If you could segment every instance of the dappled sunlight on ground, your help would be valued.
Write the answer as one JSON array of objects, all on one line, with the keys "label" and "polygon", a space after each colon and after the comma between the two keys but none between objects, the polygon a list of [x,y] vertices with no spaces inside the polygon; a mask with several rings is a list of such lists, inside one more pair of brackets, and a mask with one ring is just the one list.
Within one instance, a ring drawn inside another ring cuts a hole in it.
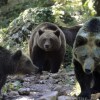
[{"label": "dappled sunlight on ground", "polygon": [[80,88],[79,84],[76,80],[75,82],[75,86],[74,84],[71,94],[71,96],[78,96],[81,91]]}]

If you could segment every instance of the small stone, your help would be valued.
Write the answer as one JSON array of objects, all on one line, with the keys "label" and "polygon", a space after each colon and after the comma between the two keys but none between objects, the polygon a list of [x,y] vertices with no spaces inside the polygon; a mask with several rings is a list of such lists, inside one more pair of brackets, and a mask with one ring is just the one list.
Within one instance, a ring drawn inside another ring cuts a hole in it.
[{"label": "small stone", "polygon": [[41,84],[45,84],[46,81],[44,80],[40,80],[39,83]]},{"label": "small stone", "polygon": [[51,77],[55,79],[58,79],[59,78],[59,74],[55,73],[57,74],[52,74]]},{"label": "small stone", "polygon": [[26,82],[30,82],[30,79],[29,78],[25,78],[24,81]]},{"label": "small stone", "polygon": [[20,97],[15,100],[34,100],[34,98],[32,99],[28,97]]},{"label": "small stone", "polygon": [[20,88],[18,91],[19,95],[29,95],[30,93],[30,89],[28,88]]},{"label": "small stone", "polygon": [[57,100],[58,92],[57,91],[53,91],[49,93],[44,95],[43,96],[38,99],[40,100]]},{"label": "small stone", "polygon": [[11,90],[10,95],[18,95],[18,92],[16,91],[12,91]]},{"label": "small stone", "polygon": [[54,89],[56,91],[60,91],[62,87],[61,85],[57,85]]},{"label": "small stone", "polygon": [[49,75],[44,75],[40,76],[40,78],[41,80],[45,80],[49,78]]},{"label": "small stone", "polygon": [[60,96],[59,95],[58,100],[76,100],[76,98],[75,97],[67,96]]},{"label": "small stone", "polygon": [[25,82],[24,81],[23,86],[28,87],[30,83],[31,82]]},{"label": "small stone", "polygon": [[47,71],[42,71],[43,73],[43,75],[48,75],[50,73]]},{"label": "small stone", "polygon": [[100,96],[100,93],[95,93],[97,94],[91,94],[91,100],[99,100]]},{"label": "small stone", "polygon": [[62,82],[58,82],[59,85],[62,85]]}]

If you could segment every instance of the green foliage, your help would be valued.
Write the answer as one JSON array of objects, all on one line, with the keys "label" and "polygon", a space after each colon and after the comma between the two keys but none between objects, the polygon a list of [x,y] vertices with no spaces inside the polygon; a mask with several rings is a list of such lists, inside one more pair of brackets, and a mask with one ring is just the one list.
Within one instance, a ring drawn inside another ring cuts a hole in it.
[{"label": "green foliage", "polygon": [[64,5],[61,3],[62,4],[56,3],[52,6],[52,11],[55,18],[55,23],[59,25],[60,26],[66,26],[66,24],[67,24],[72,21],[73,21],[73,19],[70,15],[65,8],[65,5]]},{"label": "green foliage", "polygon": [[52,11],[51,7],[42,7],[38,8],[35,8],[34,13],[32,16],[35,24],[38,24],[42,22],[54,22],[54,16],[52,15]]},{"label": "green foliage", "polygon": [[[26,20],[29,21],[35,25],[31,26],[34,28],[37,25],[43,22],[51,22],[55,23],[59,26],[65,27],[67,26],[71,26],[78,23],[82,23],[89,19],[92,15],[93,17],[95,13],[93,7],[93,3],[95,3],[90,1],[92,0],[84,0],[86,1],[83,5],[81,0],[46,0],[26,0],[24,3],[20,3],[15,6],[7,12],[2,12],[2,17],[0,17],[0,29],[1,27],[0,34],[0,45],[2,45],[8,48],[8,49],[12,48],[15,50],[17,49],[15,48],[20,48],[25,51],[29,51],[27,50],[28,40],[28,35],[30,35],[30,34],[26,32],[20,33],[21,28],[26,24]],[[17,44],[13,37],[12,39],[13,34],[17,34],[18,33],[19,35],[24,34],[22,35],[26,37],[25,38],[21,37],[18,38],[22,40],[18,43]],[[71,49],[69,48],[68,47],[69,51],[67,50],[67,61],[65,62],[69,62],[66,64],[69,65],[71,61]],[[30,8],[34,9],[33,12],[30,10],[27,11],[28,8],[32,9]],[[15,30],[11,32],[11,35],[10,32],[7,30]],[[18,28],[17,32],[14,31]],[[25,13],[22,12],[26,11]],[[31,31],[30,29],[29,31]]]},{"label": "green foliage", "polygon": [[[63,24],[70,22],[68,21],[72,21],[72,19],[69,13],[70,12],[67,12],[65,5],[66,7],[66,3],[61,2],[61,4],[58,3],[57,5],[56,1],[50,0],[33,0],[35,1],[28,0],[27,2],[21,3],[18,4],[11,9],[7,12],[5,12],[5,13],[1,11],[3,14],[2,20],[0,20],[1,21],[0,23],[0,27],[7,27],[10,22],[14,19],[19,16],[20,13],[24,11],[24,10],[29,8],[31,7],[35,8],[33,7],[37,7],[41,9],[41,11],[38,10],[37,12],[39,13],[35,13],[37,17],[36,21],[37,20],[39,19],[44,21],[46,20],[47,21],[51,21],[52,22],[53,21],[58,24],[59,22],[59,24],[61,23],[65,23]],[[41,16],[43,18],[38,18]],[[53,12],[53,16],[52,14]],[[48,17],[49,16],[51,17]]]},{"label": "green foliage", "polygon": [[[51,7],[38,7],[34,8],[30,8],[21,13],[19,17],[12,21],[9,25],[7,33],[10,33],[5,36],[7,37],[4,37],[3,42],[2,41],[3,46],[7,48],[7,49],[14,48],[12,49],[16,50],[16,48],[20,48],[25,51],[29,51],[27,50],[28,40],[27,42],[28,38],[28,35],[30,35],[30,31],[37,25],[43,22],[54,22],[54,16],[53,18]],[[28,22],[31,25],[29,26],[28,27]],[[29,32],[26,31],[27,29]],[[25,31],[24,30],[22,29],[25,29]],[[7,43],[6,41],[7,39]],[[17,39],[17,43],[16,41]],[[24,48],[25,47],[27,48]]]},{"label": "green foliage", "polygon": [[14,82],[10,82],[5,84],[2,90],[2,92],[6,94],[8,92],[6,91],[10,91],[17,90],[23,86],[21,85],[20,81],[16,81]]},{"label": "green foliage", "polygon": [[90,0],[86,0],[84,4],[83,3],[84,11],[87,11],[87,14],[93,16],[96,14],[96,10],[95,12],[94,8],[93,4],[94,6],[94,1]]},{"label": "green foliage", "polygon": [[34,0],[34,2],[33,6],[36,7],[50,7],[54,4],[53,0]]}]

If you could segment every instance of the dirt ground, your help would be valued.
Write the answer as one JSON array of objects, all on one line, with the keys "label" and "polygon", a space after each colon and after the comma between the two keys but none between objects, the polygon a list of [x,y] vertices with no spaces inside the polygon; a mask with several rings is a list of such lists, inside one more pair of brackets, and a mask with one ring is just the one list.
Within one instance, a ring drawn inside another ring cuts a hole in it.
[{"label": "dirt ground", "polygon": [[[54,93],[52,92],[57,91],[58,93],[57,99],[60,96],[69,96],[67,97],[71,99],[69,100],[76,100],[75,95],[77,95],[77,93],[75,91],[75,85],[76,85],[74,72],[73,69],[69,71],[66,71],[66,69],[60,69],[59,72],[54,74],[47,72],[44,71],[42,75],[36,74],[38,75],[30,75],[18,76],[20,75],[16,76],[8,76],[7,82],[6,83],[4,87],[3,86],[3,91],[5,100],[43,100],[41,99],[39,99],[43,96],[44,96],[49,93]],[[46,100],[48,99],[43,99],[45,100]],[[64,99],[67,100],[69,99]]]}]

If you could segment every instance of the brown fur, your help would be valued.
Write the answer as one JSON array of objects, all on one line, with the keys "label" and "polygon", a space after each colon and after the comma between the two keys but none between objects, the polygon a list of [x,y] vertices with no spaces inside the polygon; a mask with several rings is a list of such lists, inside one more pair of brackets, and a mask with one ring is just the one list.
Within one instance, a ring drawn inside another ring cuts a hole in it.
[{"label": "brown fur", "polygon": [[39,69],[34,65],[33,64],[30,58],[29,58],[23,54],[21,54],[23,53],[19,50],[14,53],[13,53],[10,51],[0,46],[0,92],[2,88],[6,81],[8,75],[15,74],[20,74],[18,73],[23,74],[30,74],[36,71],[37,70]]},{"label": "brown fur", "polygon": [[70,28],[64,27],[60,27],[64,34],[66,39],[66,43],[72,47],[73,47],[73,45],[75,38],[77,34],[77,33],[82,26],[83,25],[75,25],[77,26],[68,27]]},{"label": "brown fur", "polygon": [[[58,72],[58,71],[63,60],[66,49],[66,44],[65,37],[63,33],[58,26],[52,23],[46,22],[44,23],[43,23],[37,26],[32,32],[30,39],[29,46],[29,50],[30,56],[34,64],[39,67],[40,73],[43,70],[49,71],[53,73]],[[47,45],[48,43],[49,48],[48,46],[48,50],[46,50],[45,45]]]},{"label": "brown fur", "polygon": [[[86,22],[83,26],[78,32],[74,43],[73,50],[73,62],[76,76],[77,80],[79,83],[81,88],[81,92],[79,96],[79,98],[84,99],[90,99],[91,93],[95,93],[93,94],[100,92],[100,62],[99,64],[100,60],[100,18],[98,17],[94,18],[93,18]],[[92,87],[91,86],[92,82],[93,83],[94,80],[94,83]]]}]

